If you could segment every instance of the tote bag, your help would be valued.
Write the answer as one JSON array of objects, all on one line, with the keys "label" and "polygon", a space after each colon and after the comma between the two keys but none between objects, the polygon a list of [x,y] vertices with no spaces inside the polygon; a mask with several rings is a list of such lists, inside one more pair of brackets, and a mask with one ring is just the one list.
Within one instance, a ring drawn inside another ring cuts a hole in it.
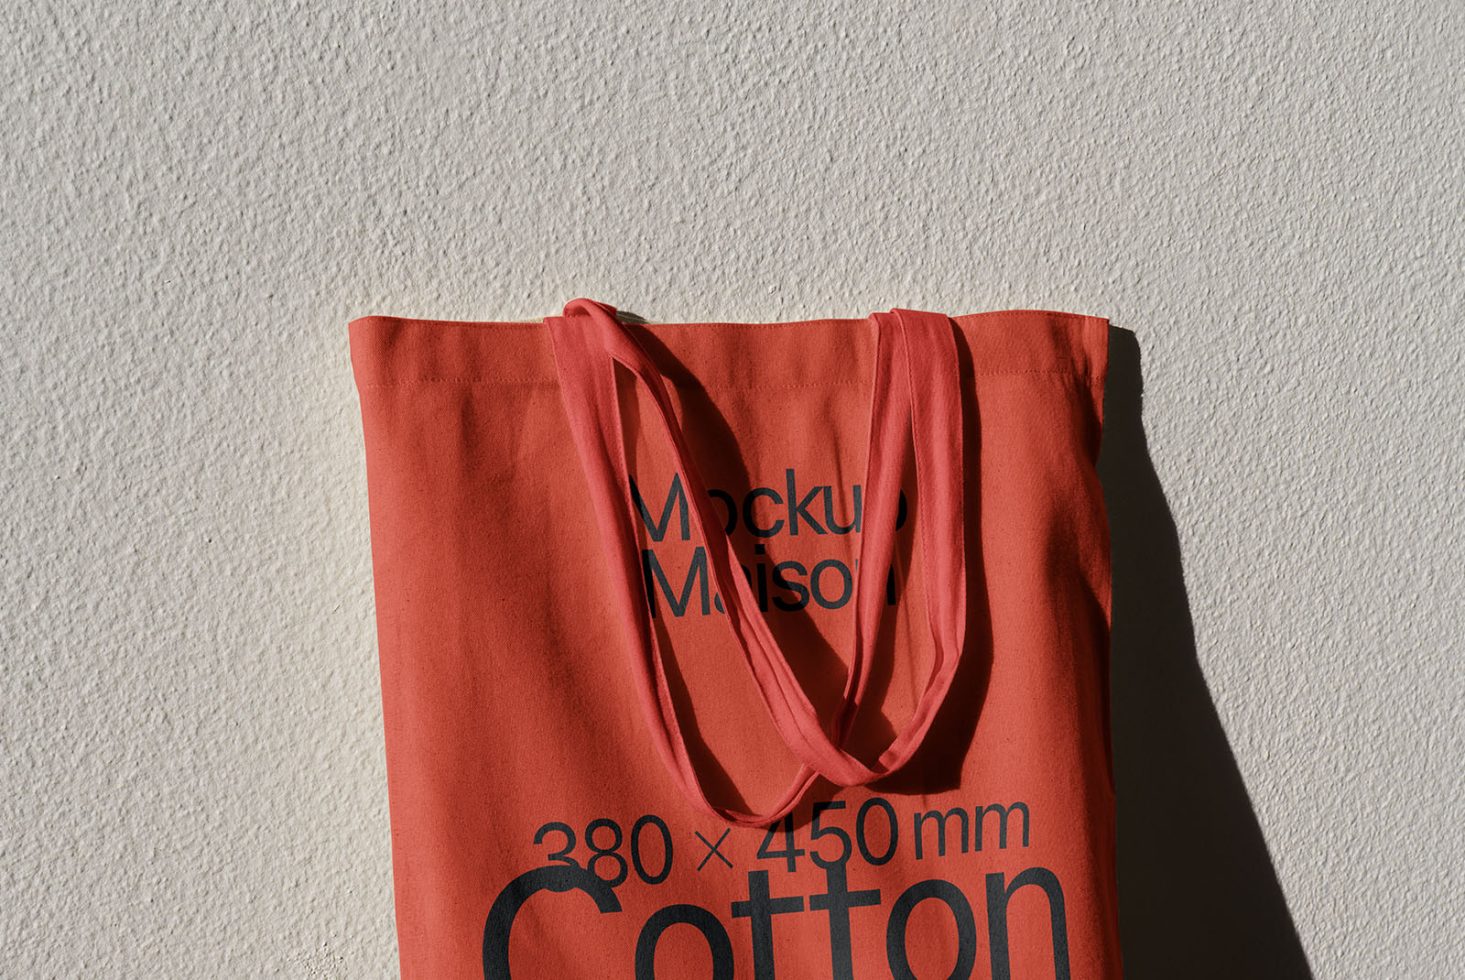
[{"label": "tote bag", "polygon": [[1108,531],[1098,476],[1108,320],[1036,309],[949,316],[902,307],[864,317],[772,323],[633,324],[605,303],[579,298],[543,322],[463,322],[368,316],[350,323],[351,356],[362,409],[384,720],[396,922],[404,978],[538,979],[1119,978],[1108,681],[1111,588]]}]

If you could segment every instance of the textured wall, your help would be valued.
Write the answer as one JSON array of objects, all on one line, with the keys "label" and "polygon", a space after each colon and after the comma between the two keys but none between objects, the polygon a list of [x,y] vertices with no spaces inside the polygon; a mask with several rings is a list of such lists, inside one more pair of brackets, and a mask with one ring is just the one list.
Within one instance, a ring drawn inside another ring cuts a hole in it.
[{"label": "textured wall", "polygon": [[346,320],[365,313],[527,319],[589,294],[654,320],[789,319],[914,305],[956,312],[1030,306],[1109,316],[1118,327],[1104,474],[1116,531],[1116,690],[1125,945],[1133,977],[1296,977],[1465,976],[1465,919],[1462,442],[1465,15],[1453,0],[1274,4],[1085,3],[721,5],[670,0],[574,10],[570,4],[84,3],[5,8],[0,297],[10,319],[0,357],[5,446],[0,698],[0,972],[13,977],[377,977],[396,971],[360,420],[347,357]]}]

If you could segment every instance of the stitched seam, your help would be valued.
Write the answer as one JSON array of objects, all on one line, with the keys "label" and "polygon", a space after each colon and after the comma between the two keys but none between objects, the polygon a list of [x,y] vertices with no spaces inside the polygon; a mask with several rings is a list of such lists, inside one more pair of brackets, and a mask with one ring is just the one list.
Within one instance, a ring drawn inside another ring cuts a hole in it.
[{"label": "stitched seam", "polygon": [[[436,385],[558,387],[558,382],[553,379],[424,378],[407,381],[358,384],[364,390],[425,387]],[[803,384],[779,385],[700,384],[696,387],[714,390],[756,391],[761,390],[790,390],[847,387],[866,387],[871,383],[867,380],[813,382]],[[1083,373],[1065,370],[1021,370],[977,373],[976,378],[1031,376],[1050,376],[1089,380]],[[666,381],[674,387],[688,387],[668,377]]]}]

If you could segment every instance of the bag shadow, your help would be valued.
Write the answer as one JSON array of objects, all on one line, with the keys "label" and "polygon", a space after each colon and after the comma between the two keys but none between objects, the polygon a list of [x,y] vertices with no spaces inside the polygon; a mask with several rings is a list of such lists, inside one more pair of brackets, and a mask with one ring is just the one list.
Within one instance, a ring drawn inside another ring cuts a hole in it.
[{"label": "bag shadow", "polygon": [[1310,980],[1313,976],[1242,777],[1200,667],[1175,523],[1151,460],[1142,420],[1143,385],[1140,350],[1134,333],[1112,326],[1099,471],[1110,525],[1113,569],[1111,723],[1116,774],[1118,874],[1121,944],[1127,977],[1133,980],[1182,976],[1195,980],[1247,977],[1262,980]]}]

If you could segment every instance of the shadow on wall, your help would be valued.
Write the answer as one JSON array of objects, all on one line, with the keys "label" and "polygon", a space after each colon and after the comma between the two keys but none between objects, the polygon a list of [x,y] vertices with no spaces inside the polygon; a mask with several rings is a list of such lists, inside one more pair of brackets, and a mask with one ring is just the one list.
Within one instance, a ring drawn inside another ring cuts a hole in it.
[{"label": "shadow on wall", "polygon": [[1105,422],[1099,467],[1112,535],[1113,581],[1112,729],[1116,771],[1121,944],[1127,980],[1185,977],[1189,980],[1311,980],[1312,975],[1246,789],[1199,666],[1175,525],[1148,452],[1141,414],[1143,387],[1139,346],[1132,332],[1111,327]]}]

